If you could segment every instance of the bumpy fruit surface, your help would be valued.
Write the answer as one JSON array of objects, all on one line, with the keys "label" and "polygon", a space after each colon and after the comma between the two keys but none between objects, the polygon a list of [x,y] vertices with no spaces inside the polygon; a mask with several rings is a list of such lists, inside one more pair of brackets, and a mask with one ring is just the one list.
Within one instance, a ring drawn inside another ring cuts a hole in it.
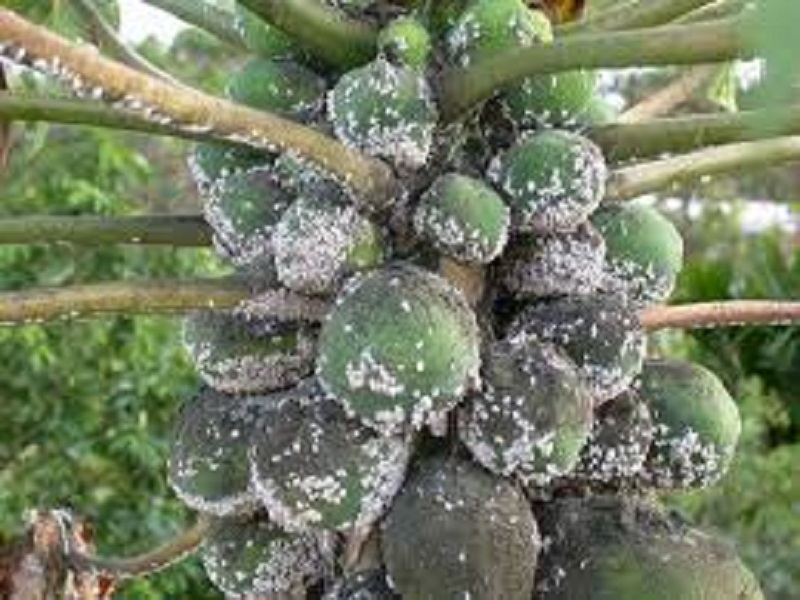
[{"label": "bumpy fruit surface", "polygon": [[234,394],[264,392],[285,388],[295,384],[313,370],[315,343],[314,335],[309,330],[284,326],[268,320],[255,318],[242,314],[225,311],[197,311],[184,320],[183,337],[184,344],[200,376],[211,386],[220,391]]},{"label": "bumpy fruit surface", "polygon": [[247,463],[250,435],[258,422],[259,416],[264,409],[264,403],[259,399],[245,399],[226,395],[205,387],[199,393],[184,404],[179,413],[172,437],[169,464],[169,483],[181,500],[196,510],[217,515],[226,515],[253,511],[257,503],[250,485],[250,477]]},{"label": "bumpy fruit surface", "polygon": [[289,534],[278,529],[265,516],[248,518],[222,519],[212,524],[211,530],[202,548],[202,562],[209,579],[230,598],[246,598],[255,595],[271,595],[296,594],[325,576],[332,567],[332,559],[328,541],[321,536],[310,534]]},{"label": "bumpy fruit surface", "polygon": [[709,486],[721,478],[727,470],[734,455],[741,429],[741,421],[737,406],[719,379],[710,371],[700,365],[678,360],[649,360],[645,364],[638,382],[639,393],[650,409],[654,420],[655,436],[646,467],[646,477],[655,486],[669,488],[693,488]]},{"label": "bumpy fruit surface", "polygon": [[509,337],[520,337],[553,344],[563,349],[578,366],[596,403],[601,403],[615,397],[627,389],[641,369],[645,351],[645,338],[635,313],[622,296],[611,295],[572,296],[534,305],[524,310],[511,325]]},{"label": "bumpy fruit surface", "polygon": [[565,131],[550,130],[527,137],[505,153],[497,157],[490,168],[489,175],[506,197],[511,208],[513,217],[512,224],[517,230],[542,232],[569,231],[583,223],[598,206],[604,194],[607,169],[600,149],[588,139]]},{"label": "bumpy fruit surface", "polygon": [[258,109],[265,110],[298,120],[307,121],[316,115],[323,106],[326,89],[325,81],[309,69],[297,63],[286,61],[276,61],[259,58],[251,59],[240,71],[234,74],[228,84],[227,92],[231,99]]},{"label": "bumpy fruit surface", "polygon": [[539,517],[543,535],[551,541],[543,552],[537,579],[537,600],[764,600],[754,577],[743,565],[730,545],[689,527],[677,517],[656,505],[638,499],[613,496],[598,496],[581,499],[558,500],[542,507]]},{"label": "bumpy fruit surface", "polygon": [[466,66],[490,57],[501,51],[516,47],[522,47],[551,41],[553,36],[552,27],[546,16],[541,12],[529,9],[522,0],[476,0],[470,4],[447,33],[447,48],[451,61],[461,66]]},{"label": "bumpy fruit surface", "polygon": [[383,550],[390,579],[402,597],[417,600],[438,600],[454,598],[470,598],[474,600],[530,600],[537,556],[541,544],[536,523],[527,500],[517,487],[508,481],[493,476],[471,462],[453,457],[434,457],[422,461],[411,475],[395,502],[383,528]]},{"label": "bumpy fruit surface", "polygon": [[518,86],[511,89],[503,95],[502,102],[506,116],[520,128],[530,128],[543,125],[555,127],[565,127],[578,125],[589,108],[595,96],[595,76],[593,72],[585,71],[571,71],[527,78]]},{"label": "bumpy fruit surface", "polygon": [[375,522],[384,512],[402,483],[408,460],[408,449],[405,440],[399,437],[379,436],[356,421],[347,417],[341,407],[332,399],[324,398],[314,384],[309,384],[276,397],[272,408],[253,435],[253,449],[250,454],[251,470],[256,493],[274,521],[288,530],[364,528]]},{"label": "bumpy fruit surface", "polygon": [[269,262],[272,257],[272,236],[281,216],[291,203],[291,195],[276,182],[270,169],[256,168],[230,175],[212,188],[204,206],[204,216],[214,232],[214,241],[217,251],[238,266]]},{"label": "bumpy fruit surface", "polygon": [[593,416],[593,401],[582,382],[574,363],[553,346],[523,340],[519,342],[501,342],[494,345],[484,359],[483,372],[484,390],[472,397],[469,406],[463,410],[460,431],[462,438],[478,462],[492,471],[505,476],[518,475],[527,482],[537,485],[545,485],[555,477],[569,472],[577,463],[579,454],[591,431]]},{"label": "bumpy fruit surface", "polygon": [[507,241],[509,225],[509,210],[497,193],[481,181],[455,173],[440,176],[422,197],[415,211],[414,222],[416,231],[420,237],[428,241],[444,253],[464,262],[487,263],[495,259],[503,250]]},{"label": "bumpy fruit surface", "polygon": [[571,232],[551,234],[530,234],[517,237],[509,246],[509,250],[501,260],[502,281],[506,288],[517,298],[536,298],[569,295],[587,295],[596,292],[603,279],[606,250],[604,240],[588,222]]},{"label": "bumpy fruit surface", "polygon": [[606,241],[607,249],[607,274],[604,286],[608,289],[624,292],[637,306],[661,302],[670,296],[683,263],[683,239],[672,223],[655,208],[637,203],[604,207],[592,216],[592,221]]},{"label": "bumpy fruit surface", "polygon": [[328,114],[336,135],[342,142],[368,154],[385,158],[402,167],[417,168],[425,164],[430,152],[437,113],[426,79],[415,69],[394,65],[385,59],[379,58],[367,65],[347,73],[340,78],[328,97]]},{"label": "bumpy fruit surface", "polygon": [[344,277],[357,271],[376,266],[382,261],[384,253],[383,237],[378,227],[349,204],[337,204],[325,198],[320,199],[298,198],[282,216],[274,232],[275,263],[280,280],[288,288],[305,294],[327,294],[333,292]]},{"label": "bumpy fruit surface", "polygon": [[479,332],[475,316],[460,293],[441,277],[409,265],[396,265],[369,273],[351,283],[341,294],[321,331],[318,364],[318,377],[324,388],[361,419],[377,427],[393,429],[408,423],[418,426],[438,419],[448,412],[478,378],[479,360]]}]

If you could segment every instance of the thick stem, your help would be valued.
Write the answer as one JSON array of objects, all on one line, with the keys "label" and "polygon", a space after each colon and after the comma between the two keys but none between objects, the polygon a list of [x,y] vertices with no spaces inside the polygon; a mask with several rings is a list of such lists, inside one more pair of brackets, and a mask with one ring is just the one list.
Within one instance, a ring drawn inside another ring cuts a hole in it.
[{"label": "thick stem", "polygon": [[696,91],[714,76],[718,69],[717,65],[701,65],[687,70],[665,86],[649,95],[619,116],[618,123],[631,123],[659,117],[667,114],[691,98]]},{"label": "thick stem", "polygon": [[454,68],[444,74],[440,89],[440,106],[445,118],[452,120],[493,95],[499,90],[530,76],[576,69],[617,68],[712,63],[753,56],[755,48],[745,32],[746,28],[742,19],[736,18],[717,22],[608,33],[600,33],[569,37],[551,44],[509,49],[466,68]]},{"label": "thick stem", "polygon": [[114,29],[97,9],[91,0],[72,0],[74,6],[100,38],[101,45],[106,48],[109,52],[123,63],[133,68],[148,74],[168,81],[175,82],[174,78],[151,63],[123,41],[119,37]]},{"label": "thick stem", "polygon": [[203,247],[211,244],[211,231],[202,217],[197,215],[149,215],[145,216],[110,217],[84,217],[34,216],[0,219],[0,245],[43,243],[68,243],[84,245],[134,244],[139,245],[165,245],[179,247]]},{"label": "thick stem", "polygon": [[89,555],[74,551],[70,552],[67,558],[73,570],[78,572],[87,571],[107,576],[115,580],[121,580],[148,575],[165,569],[177,563],[196,551],[203,542],[210,528],[210,522],[208,518],[202,516],[193,526],[177,535],[162,546],[144,554],[137,556],[124,558],[112,558]]},{"label": "thick stem", "polygon": [[279,289],[273,290],[254,290],[243,281],[230,279],[162,280],[132,281],[91,284],[0,293],[0,324],[32,324],[58,319],[72,319],[111,313],[145,314],[182,312],[207,308],[235,308],[249,311],[250,303],[259,316],[284,321],[320,321],[327,312],[328,306],[326,302]]},{"label": "thick stem", "polygon": [[562,33],[572,33],[592,31],[608,31],[651,27],[668,23],[681,16],[696,10],[708,4],[714,0],[636,0],[600,13],[592,19],[563,28]]},{"label": "thick stem", "polygon": [[171,14],[187,23],[207,32],[224,41],[243,50],[247,50],[244,42],[235,25],[234,16],[229,12],[216,7],[206,0],[143,0],[144,2]]},{"label": "thick stem", "polygon": [[661,306],[644,309],[640,314],[640,320],[644,328],[650,331],[666,329],[683,329],[759,325],[785,325],[800,323],[800,302],[763,301],[755,300],[738,300],[691,304],[674,306]]},{"label": "thick stem", "polygon": [[87,94],[138,112],[157,123],[169,125],[192,132],[214,132],[215,137],[226,139],[273,151],[292,151],[319,165],[357,192],[362,202],[373,205],[385,203],[394,192],[393,173],[384,163],[368,158],[319,132],[269,113],[242,106],[195,90],[170,84],[98,55],[95,48],[75,45],[45,29],[29,23],[11,11],[0,8],[0,51],[14,60],[31,65],[68,82],[76,93]]},{"label": "thick stem", "polygon": [[602,147],[608,160],[622,161],[634,158],[646,158],[669,153],[676,153],[709,146],[762,139],[778,135],[791,135],[800,134],[800,105],[736,113],[725,113],[672,118],[632,124],[614,124],[596,128],[589,132],[589,136]]},{"label": "thick stem", "polygon": [[239,0],[242,5],[286,33],[306,47],[319,58],[336,66],[344,68],[353,67],[368,61],[374,56],[376,51],[377,31],[369,25],[351,18],[342,12],[319,0]]},{"label": "thick stem", "polygon": [[734,170],[738,173],[749,168],[777,165],[783,162],[800,160],[800,136],[793,136],[754,142],[746,142],[709,148],[671,158],[636,165],[619,169],[613,172],[608,182],[606,193],[606,201],[619,201],[634,198],[643,194],[660,190],[687,180],[696,179]]}]

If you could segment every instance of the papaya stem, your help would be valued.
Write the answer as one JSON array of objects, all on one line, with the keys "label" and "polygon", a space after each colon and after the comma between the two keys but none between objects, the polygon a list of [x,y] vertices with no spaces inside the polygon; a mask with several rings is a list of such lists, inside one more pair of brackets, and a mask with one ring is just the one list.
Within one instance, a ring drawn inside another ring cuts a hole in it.
[{"label": "papaya stem", "polygon": [[188,24],[192,25],[241,50],[247,50],[243,39],[236,27],[234,15],[228,11],[219,8],[213,5],[206,0],[143,0],[145,3],[169,13],[175,16]]},{"label": "papaya stem", "polygon": [[208,533],[211,524],[207,517],[201,516],[192,526],[179,534],[158,548],[137,556],[121,558],[102,557],[87,554],[71,549],[66,557],[74,571],[78,572],[87,571],[107,576],[115,580],[121,580],[148,575],[165,569],[181,561],[196,551],[203,542]]},{"label": "papaya stem", "polygon": [[355,67],[370,60],[376,54],[377,32],[372,26],[351,18],[341,11],[324,3],[320,0],[239,0],[241,4],[306,47],[318,58],[335,66],[345,68]]},{"label": "papaya stem", "polygon": [[43,243],[69,243],[88,246],[115,244],[160,245],[179,247],[205,247],[211,244],[211,230],[200,215],[156,215],[113,217],[71,216],[31,216],[0,219],[0,245]]},{"label": "papaya stem", "polygon": [[644,309],[640,314],[641,323],[646,330],[653,331],[665,329],[683,329],[759,325],[786,325],[800,322],[800,302],[786,302],[766,300],[734,300],[671,306],[661,306]]},{"label": "papaya stem", "polygon": [[32,24],[10,10],[0,8],[0,53],[16,61],[49,73],[70,84],[76,94],[90,96],[139,113],[156,124],[169,125],[191,132],[213,131],[216,137],[240,142],[274,152],[292,151],[322,167],[356,192],[361,201],[373,205],[387,202],[394,192],[394,177],[388,166],[353,150],[322,133],[267,112],[253,109],[186,87],[173,85],[101,56],[92,47],[74,44],[42,27]]},{"label": "papaya stem", "polygon": [[606,201],[619,201],[634,198],[643,194],[656,191],[684,181],[706,177],[734,170],[739,173],[744,169],[776,165],[784,162],[800,160],[800,136],[790,136],[761,141],[739,143],[709,148],[670,158],[625,167],[612,172],[607,184]]},{"label": "papaya stem", "polygon": [[643,67],[723,62],[738,58],[751,58],[755,52],[754,45],[746,33],[746,18],[736,17],[709,23],[661,27],[608,33],[604,32],[568,37],[550,44],[508,49],[468,67],[454,67],[443,74],[439,90],[440,108],[445,119],[454,120],[475,106],[491,97],[499,90],[530,76],[578,69]]},{"label": "papaya stem", "polygon": [[0,293],[0,324],[32,324],[59,319],[72,319],[112,313],[143,314],[185,312],[198,309],[223,308],[248,310],[249,306],[261,316],[283,321],[300,321],[317,322],[323,318],[329,308],[327,302],[307,297],[281,289],[254,290],[242,280],[231,278],[214,279],[158,280],[129,281],[87,284],[56,288],[43,288]]}]

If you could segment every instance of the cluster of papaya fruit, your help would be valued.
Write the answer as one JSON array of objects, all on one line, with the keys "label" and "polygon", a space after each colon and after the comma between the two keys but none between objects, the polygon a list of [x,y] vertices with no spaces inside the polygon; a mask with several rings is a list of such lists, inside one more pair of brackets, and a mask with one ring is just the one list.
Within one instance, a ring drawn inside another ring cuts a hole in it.
[{"label": "cluster of papaya fruit", "polygon": [[[190,161],[218,251],[246,277],[300,294],[331,299],[331,310],[321,324],[279,322],[250,309],[200,311],[187,317],[183,339],[205,385],[178,414],[169,469],[170,484],[186,504],[215,518],[202,554],[208,575],[229,597],[288,594],[291,598],[445,600],[641,600],[756,600],[759,588],[731,548],[700,533],[659,506],[654,491],[704,488],[720,479],[731,462],[741,427],[735,403],[715,375],[696,364],[648,358],[638,310],[669,297],[682,264],[682,239],[668,219],[647,204],[602,204],[608,170],[601,150],[581,132],[612,117],[589,71],[529,77],[455,124],[441,125],[431,82],[443,65],[469,65],[510,47],[551,43],[554,29],[547,15],[521,0],[481,0],[422,3],[369,0],[328,0],[338,11],[381,26],[377,57],[348,73],[334,70],[241,6],[237,7],[240,29],[255,57],[231,75],[227,93],[235,101],[309,125],[392,167],[403,189],[389,206],[375,207],[323,170],[293,153],[271,154],[225,144],[199,144]],[[466,295],[444,265],[453,265],[484,278],[483,293]],[[358,553],[358,540],[376,551]]]}]

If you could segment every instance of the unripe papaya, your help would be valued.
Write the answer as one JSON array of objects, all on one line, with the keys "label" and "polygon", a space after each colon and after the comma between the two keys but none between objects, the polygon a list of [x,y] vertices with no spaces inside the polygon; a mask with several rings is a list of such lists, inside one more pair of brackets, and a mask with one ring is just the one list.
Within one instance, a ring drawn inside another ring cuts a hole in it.
[{"label": "unripe papaya", "polygon": [[484,390],[474,395],[461,414],[460,435],[477,461],[490,470],[504,476],[517,475],[530,484],[541,486],[573,469],[592,428],[593,414],[592,399],[572,361],[553,346],[520,340],[500,342],[493,345],[484,360],[483,371]]},{"label": "unripe papaya", "polygon": [[527,137],[495,159],[490,167],[489,176],[505,196],[512,209],[512,226],[518,230],[542,232],[569,231],[586,221],[599,205],[604,195],[607,168],[601,151],[592,141],[576,134],[558,130],[550,130]]},{"label": "unripe papaya", "polygon": [[382,543],[388,574],[395,588],[404,598],[412,600],[437,600],[463,598],[478,600],[530,600],[537,557],[541,543],[537,526],[529,505],[523,494],[513,483],[489,474],[473,463],[456,457],[435,457],[424,460],[411,475],[394,503],[383,528]]},{"label": "unripe papaya", "polygon": [[353,281],[340,295],[321,332],[317,374],[324,388],[361,419],[377,427],[392,429],[409,425],[419,427],[443,417],[478,379],[480,336],[475,316],[462,295],[441,277],[414,266],[399,264],[371,272]]},{"label": "unripe papaya", "polygon": [[638,392],[647,404],[653,416],[655,435],[645,469],[645,477],[652,485],[665,488],[703,488],[715,483],[726,473],[733,457],[741,430],[741,421],[737,406],[717,376],[700,365],[678,360],[650,360],[645,363],[638,381]]},{"label": "unripe papaya", "polygon": [[333,568],[332,545],[324,534],[288,533],[280,530],[263,515],[250,518],[222,519],[214,522],[201,550],[203,565],[210,580],[230,598],[248,598],[265,595],[273,597],[304,592],[308,586],[323,579]]},{"label": "unripe papaya", "polygon": [[481,181],[455,173],[440,176],[421,198],[414,215],[414,223],[417,234],[431,243],[442,252],[462,262],[475,263],[488,263],[495,259],[503,250],[507,241],[509,224],[509,210],[497,193]]},{"label": "unripe papaya", "polygon": [[402,437],[379,436],[353,419],[347,417],[340,405],[320,392],[315,383],[310,382],[279,396],[252,436],[253,445],[250,455],[251,471],[256,494],[274,520],[288,530],[367,528],[381,517],[402,483],[408,460],[408,446]]}]

